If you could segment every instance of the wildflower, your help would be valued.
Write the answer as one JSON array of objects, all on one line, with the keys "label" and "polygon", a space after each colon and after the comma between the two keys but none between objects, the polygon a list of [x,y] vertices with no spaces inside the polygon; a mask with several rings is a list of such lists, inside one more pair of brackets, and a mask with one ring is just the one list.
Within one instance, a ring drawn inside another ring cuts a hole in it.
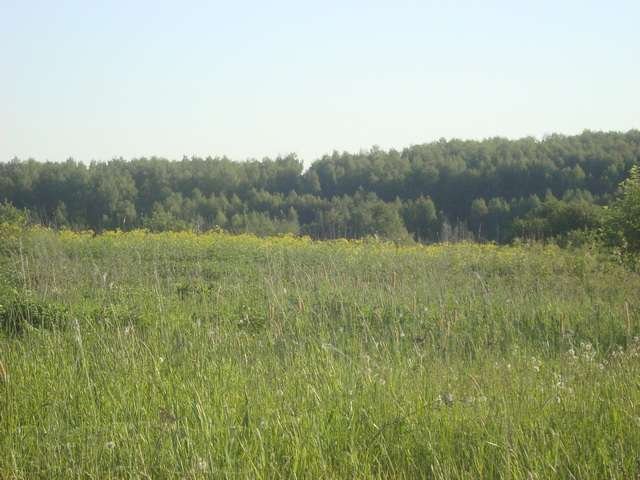
[{"label": "wildflower", "polygon": [[204,472],[206,471],[208,467],[208,463],[204,459],[200,458],[198,458],[196,463],[196,467],[199,471]]},{"label": "wildflower", "polygon": [[531,358],[532,367],[534,371],[539,372],[542,365],[542,362],[534,357]]}]

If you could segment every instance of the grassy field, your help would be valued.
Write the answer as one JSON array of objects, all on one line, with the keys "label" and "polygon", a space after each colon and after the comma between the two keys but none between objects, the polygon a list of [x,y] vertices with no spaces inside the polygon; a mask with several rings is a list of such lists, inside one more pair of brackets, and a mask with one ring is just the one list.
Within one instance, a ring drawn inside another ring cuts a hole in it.
[{"label": "grassy field", "polygon": [[640,465],[640,277],[587,250],[569,252],[553,247],[458,244],[454,245],[402,247],[374,242],[313,242],[307,239],[139,232],[93,235],[35,229],[5,244],[1,262],[0,311],[0,478],[502,478],[525,479],[570,478],[638,478]]}]

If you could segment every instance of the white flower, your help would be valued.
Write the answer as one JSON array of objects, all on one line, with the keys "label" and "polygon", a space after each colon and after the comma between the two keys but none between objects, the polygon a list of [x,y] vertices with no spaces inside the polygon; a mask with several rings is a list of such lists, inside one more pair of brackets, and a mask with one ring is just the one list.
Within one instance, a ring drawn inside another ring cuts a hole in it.
[{"label": "white flower", "polygon": [[197,461],[196,466],[198,470],[203,472],[207,470],[208,466],[207,461],[201,458],[198,458]]},{"label": "white flower", "polygon": [[539,372],[542,365],[542,362],[534,357],[531,358],[532,367],[534,371]]}]

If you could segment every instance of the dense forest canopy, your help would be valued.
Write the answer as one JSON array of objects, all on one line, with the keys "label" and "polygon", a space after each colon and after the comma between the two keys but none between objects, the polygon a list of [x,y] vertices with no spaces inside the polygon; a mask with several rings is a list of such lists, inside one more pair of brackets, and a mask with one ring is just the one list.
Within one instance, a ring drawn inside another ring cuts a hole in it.
[{"label": "dense forest canopy", "polygon": [[412,238],[423,242],[467,238],[508,241],[516,237],[550,237],[599,225],[604,206],[611,202],[619,184],[640,161],[640,131],[632,130],[625,133],[588,131],[576,136],[552,135],[540,140],[529,138],[514,140],[495,138],[481,141],[443,140],[395,151],[376,148],[355,154],[334,152],[317,160],[305,171],[302,161],[294,155],[259,161],[234,162],[226,158],[185,158],[178,162],[154,157],[86,164],[72,160],[61,163],[13,160],[0,164],[0,199],[29,211],[32,220],[59,227],[102,229],[127,229],[144,227],[153,230],[218,227],[232,231],[262,234],[299,233],[318,238],[377,236],[398,240]]}]

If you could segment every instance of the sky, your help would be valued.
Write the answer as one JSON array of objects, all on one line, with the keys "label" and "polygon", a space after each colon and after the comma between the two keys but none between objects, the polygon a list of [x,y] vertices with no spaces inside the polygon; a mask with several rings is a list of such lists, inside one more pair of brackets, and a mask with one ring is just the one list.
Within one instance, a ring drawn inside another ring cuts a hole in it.
[{"label": "sky", "polygon": [[540,137],[553,133],[576,134],[586,129],[623,131],[640,128],[640,0],[380,1],[223,1],[57,1],[0,0],[0,162],[14,158],[62,161],[70,157],[82,161],[157,156],[179,160],[184,156],[223,156],[238,160],[296,153],[306,164],[335,150],[355,152],[375,146],[398,149],[443,138]]}]

